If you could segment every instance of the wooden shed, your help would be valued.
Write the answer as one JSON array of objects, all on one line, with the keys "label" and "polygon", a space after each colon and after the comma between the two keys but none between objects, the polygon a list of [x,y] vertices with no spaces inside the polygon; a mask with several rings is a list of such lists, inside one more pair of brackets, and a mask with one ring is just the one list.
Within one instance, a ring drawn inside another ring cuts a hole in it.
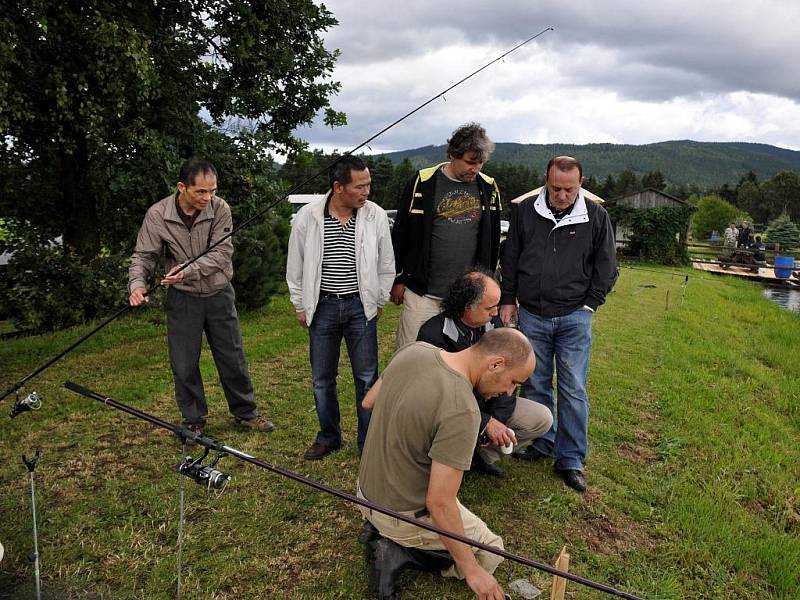
[{"label": "wooden shed", "polygon": [[[630,193],[608,200],[605,205],[609,209],[614,206],[626,206],[638,210],[643,210],[668,207],[693,207],[691,203],[653,188],[645,188],[645,189]],[[614,227],[617,244],[625,243],[629,238],[630,229],[614,221],[612,216],[612,223]],[[689,223],[687,222],[685,230],[680,233],[681,242],[685,243],[688,238],[688,231]]]}]

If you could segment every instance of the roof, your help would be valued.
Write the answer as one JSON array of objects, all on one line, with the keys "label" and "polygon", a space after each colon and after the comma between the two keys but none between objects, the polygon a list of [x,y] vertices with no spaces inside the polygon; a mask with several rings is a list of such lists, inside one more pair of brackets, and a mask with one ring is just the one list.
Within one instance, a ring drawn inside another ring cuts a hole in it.
[{"label": "roof", "polygon": [[687,201],[671,195],[652,187],[648,187],[613,198],[609,200],[609,204],[617,204],[626,199],[646,192],[651,192],[664,197],[672,201],[685,206],[689,206],[693,207],[694,205]]}]

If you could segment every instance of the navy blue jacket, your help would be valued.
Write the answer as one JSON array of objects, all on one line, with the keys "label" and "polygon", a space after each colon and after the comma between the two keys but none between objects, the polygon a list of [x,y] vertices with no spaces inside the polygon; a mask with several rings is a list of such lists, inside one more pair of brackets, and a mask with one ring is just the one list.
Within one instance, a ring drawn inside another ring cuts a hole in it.
[{"label": "navy blue jacket", "polygon": [[504,248],[502,265],[501,304],[512,304],[518,301],[528,312],[547,318],[567,315],[585,305],[595,310],[602,304],[615,283],[618,274],[614,234],[608,213],[602,206],[579,195],[571,212],[557,223],[546,203],[546,187],[539,196],[527,198],[512,208],[509,232]]}]

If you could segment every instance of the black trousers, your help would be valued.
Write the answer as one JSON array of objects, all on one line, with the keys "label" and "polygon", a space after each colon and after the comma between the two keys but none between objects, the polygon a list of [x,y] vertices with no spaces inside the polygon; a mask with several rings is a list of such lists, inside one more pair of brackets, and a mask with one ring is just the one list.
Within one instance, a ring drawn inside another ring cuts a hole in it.
[{"label": "black trousers", "polygon": [[175,385],[175,397],[185,425],[205,423],[208,411],[199,365],[203,331],[208,341],[230,411],[235,416],[250,420],[258,414],[254,399],[253,388],[244,354],[240,326],[234,301],[235,297],[233,288],[230,284],[212,296],[201,297],[188,294],[171,287],[167,290],[166,302],[169,354]]}]

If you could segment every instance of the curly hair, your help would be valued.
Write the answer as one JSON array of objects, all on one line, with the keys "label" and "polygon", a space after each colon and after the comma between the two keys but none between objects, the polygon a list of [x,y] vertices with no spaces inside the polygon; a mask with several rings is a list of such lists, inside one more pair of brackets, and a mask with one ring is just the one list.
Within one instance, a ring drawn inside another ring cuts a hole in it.
[{"label": "curly hair", "polygon": [[468,308],[473,308],[482,302],[485,292],[487,279],[495,280],[493,273],[482,267],[476,266],[465,271],[456,278],[450,285],[446,295],[440,305],[445,316],[455,320],[460,319],[464,311]]},{"label": "curly hair", "polygon": [[475,158],[481,162],[486,162],[494,150],[495,145],[488,136],[484,128],[478,123],[472,122],[464,125],[455,130],[448,142],[447,154],[448,158],[462,158],[466,153],[471,152],[475,153]]}]

